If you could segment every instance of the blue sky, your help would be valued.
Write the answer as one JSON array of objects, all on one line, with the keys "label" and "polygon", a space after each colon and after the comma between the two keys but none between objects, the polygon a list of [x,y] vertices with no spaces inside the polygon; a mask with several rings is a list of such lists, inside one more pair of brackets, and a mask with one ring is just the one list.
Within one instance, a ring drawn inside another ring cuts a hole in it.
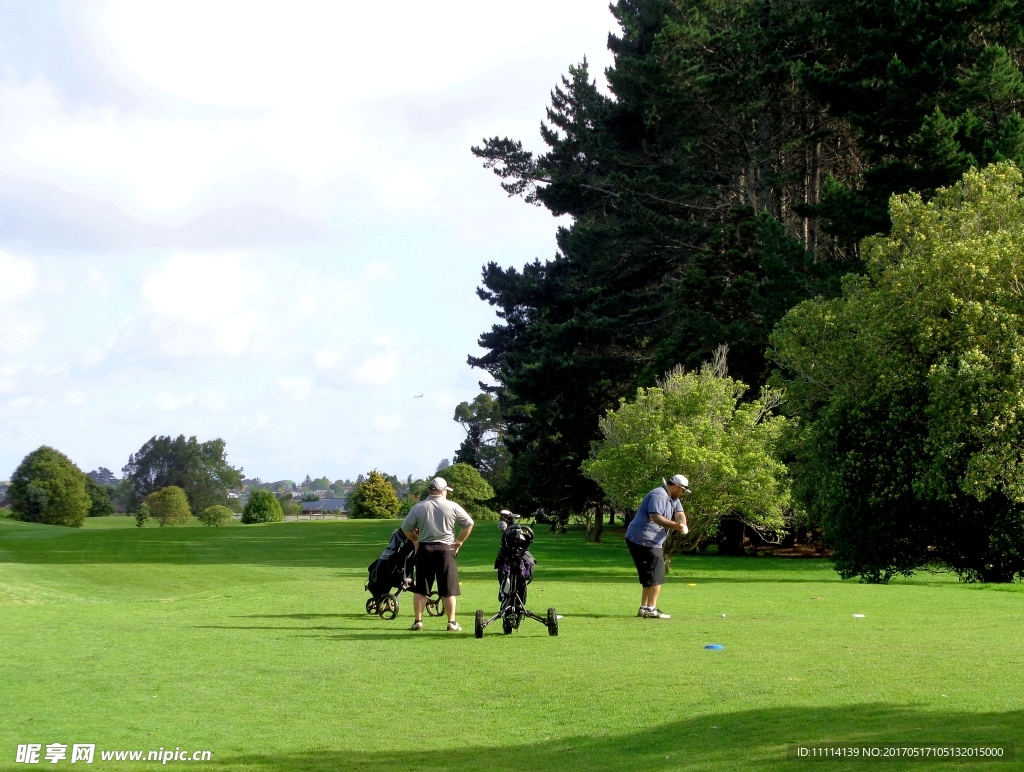
[{"label": "blue sky", "polygon": [[459,445],[463,431],[451,420],[455,404],[473,397],[484,374],[465,365],[479,334],[495,321],[475,291],[484,262],[516,265],[553,256],[556,221],[544,210],[509,199],[468,150],[485,136],[510,135],[539,150],[538,128],[551,89],[570,65],[587,58],[596,74],[611,62],[604,43],[614,23],[605,2],[427,3],[172,2],[53,3],[0,3],[0,479],[7,478],[25,454],[44,443],[61,449],[86,471],[103,465],[119,473],[129,454],[156,433],[226,439],[231,463],[267,480],[325,474],[335,479],[377,468],[401,475],[426,476]]}]

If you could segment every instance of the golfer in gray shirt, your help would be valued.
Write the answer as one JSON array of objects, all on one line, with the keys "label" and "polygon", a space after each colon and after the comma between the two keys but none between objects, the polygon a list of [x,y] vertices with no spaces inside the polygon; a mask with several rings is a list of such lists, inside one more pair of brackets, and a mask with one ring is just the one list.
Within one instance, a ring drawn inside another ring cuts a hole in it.
[{"label": "golfer in gray shirt", "polygon": [[[447,499],[447,492],[453,490],[443,478],[437,477],[430,482],[428,498],[412,507],[402,524],[402,530],[415,546],[416,583],[414,589],[414,607],[415,619],[412,630],[423,630],[422,619],[428,596],[436,580],[448,620],[447,631],[462,631],[456,619],[456,598],[460,593],[456,556],[459,549],[471,533],[474,522],[461,506]],[[457,524],[460,528],[457,538],[453,530]]]}]

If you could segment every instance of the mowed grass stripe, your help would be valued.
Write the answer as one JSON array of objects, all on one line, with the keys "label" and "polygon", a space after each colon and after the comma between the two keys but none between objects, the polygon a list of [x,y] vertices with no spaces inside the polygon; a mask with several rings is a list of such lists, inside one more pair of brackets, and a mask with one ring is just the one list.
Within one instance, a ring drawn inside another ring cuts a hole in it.
[{"label": "mowed grass stripe", "polygon": [[[136,528],[127,518],[106,518],[78,531],[0,521],[0,695],[6,708],[0,743],[0,768],[12,768],[18,742],[95,742],[101,748],[189,747],[214,751],[213,769],[729,769],[807,768],[784,759],[786,742],[1015,741],[1024,749],[1024,646],[1020,587],[995,592],[960,584],[948,575],[926,575],[882,587],[840,581],[826,561],[696,556],[678,557],[661,599],[672,621],[635,619],[639,590],[619,533],[594,546],[575,533],[555,536],[539,530],[534,552],[539,562],[528,605],[536,611],[553,604],[565,617],[557,639],[529,620],[510,638],[493,627],[481,642],[470,633],[474,609],[496,610],[496,525],[481,523],[461,554],[463,636],[443,633],[443,621],[428,619],[424,634],[411,633],[411,596],[404,596],[400,617],[391,623],[363,613],[365,568],[379,553],[397,522],[307,522],[222,528]],[[904,762],[908,769],[953,768],[957,765]],[[723,643],[725,651],[704,651],[706,643]]]}]

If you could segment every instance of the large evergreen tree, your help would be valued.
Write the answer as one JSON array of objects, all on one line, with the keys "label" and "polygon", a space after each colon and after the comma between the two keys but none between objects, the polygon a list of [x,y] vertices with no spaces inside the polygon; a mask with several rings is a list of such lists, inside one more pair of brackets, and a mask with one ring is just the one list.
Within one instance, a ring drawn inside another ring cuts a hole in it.
[{"label": "large evergreen tree", "polygon": [[[764,354],[771,329],[789,308],[807,297],[836,295],[842,273],[862,270],[856,244],[863,234],[889,229],[883,206],[890,193],[917,187],[926,192],[954,180],[970,163],[1019,153],[1020,24],[1006,1],[936,2],[925,7],[888,0],[863,1],[846,8],[824,0],[621,0],[612,7],[622,31],[608,40],[616,61],[607,73],[610,97],[599,91],[585,63],[572,69],[555,90],[540,133],[548,150],[535,156],[518,141],[493,136],[474,150],[510,193],[572,220],[558,231],[555,258],[514,268],[486,265],[480,294],[503,320],[479,339],[486,353],[469,361],[494,376],[511,459],[509,487],[519,506],[539,505],[560,512],[584,509],[600,497],[599,489],[579,473],[604,412],[678,363],[694,369],[720,344],[729,345],[731,374],[757,389],[768,373]],[[939,79],[928,80],[928,72],[945,67]],[[878,82],[899,86],[888,93]],[[902,73],[910,61],[916,75]]]}]

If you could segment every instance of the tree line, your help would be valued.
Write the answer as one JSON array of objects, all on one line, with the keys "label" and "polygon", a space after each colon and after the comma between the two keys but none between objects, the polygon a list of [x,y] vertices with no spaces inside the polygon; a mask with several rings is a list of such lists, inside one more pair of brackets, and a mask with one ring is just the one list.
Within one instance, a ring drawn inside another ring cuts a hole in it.
[{"label": "tree line", "polygon": [[[615,63],[606,71],[607,93],[599,89],[585,62],[573,67],[553,91],[540,134],[546,149],[535,155],[517,139],[495,136],[472,149],[509,194],[572,220],[556,231],[557,254],[516,268],[485,265],[478,295],[494,307],[501,321],[479,338],[485,353],[468,361],[490,373],[496,385],[456,413],[468,433],[457,458],[478,465],[513,506],[567,513],[592,510],[609,503],[608,492],[585,467],[602,442],[605,416],[680,365],[694,374],[726,344],[729,374],[744,386],[745,400],[755,399],[770,382],[785,389],[790,426],[771,450],[786,461],[794,480],[792,514],[827,531],[844,574],[881,580],[940,556],[966,575],[998,580],[1020,569],[998,558],[1016,548],[998,544],[1019,514],[1020,497],[1007,476],[1015,446],[1004,443],[1005,456],[973,455],[986,436],[985,420],[1015,424],[1007,412],[965,401],[958,426],[973,426],[939,441],[938,418],[922,369],[881,398],[869,372],[887,382],[895,338],[857,327],[829,328],[837,308],[848,308],[887,277],[877,260],[915,259],[896,245],[883,249],[877,238],[936,238],[920,221],[944,216],[953,199],[970,199],[980,221],[998,208],[978,186],[1012,200],[1017,195],[1009,165],[980,182],[960,181],[969,171],[1001,163],[1024,164],[1024,18],[1013,0],[913,3],[884,0],[620,0],[611,7],[621,30],[608,38]],[[968,561],[939,546],[938,531],[911,525],[941,511],[968,512],[975,544]],[[880,465],[865,475],[846,444],[851,426],[874,432],[860,449]],[[962,374],[966,365],[932,341],[932,353],[914,360]],[[841,547],[874,522],[870,532],[886,543],[887,557],[878,557],[868,542],[852,552]],[[879,298],[897,302],[879,289],[873,322],[893,318]],[[1013,230],[1012,221],[987,220],[992,239]],[[887,445],[901,460],[899,471],[883,469]],[[855,355],[834,343],[848,333],[859,341]],[[955,315],[959,306],[949,298],[940,313]],[[948,285],[916,284],[926,294]],[[958,236],[948,228],[939,232],[952,244]],[[793,368],[813,360],[814,371]],[[818,384],[813,401],[806,383]],[[835,378],[834,392],[820,384]]]}]

